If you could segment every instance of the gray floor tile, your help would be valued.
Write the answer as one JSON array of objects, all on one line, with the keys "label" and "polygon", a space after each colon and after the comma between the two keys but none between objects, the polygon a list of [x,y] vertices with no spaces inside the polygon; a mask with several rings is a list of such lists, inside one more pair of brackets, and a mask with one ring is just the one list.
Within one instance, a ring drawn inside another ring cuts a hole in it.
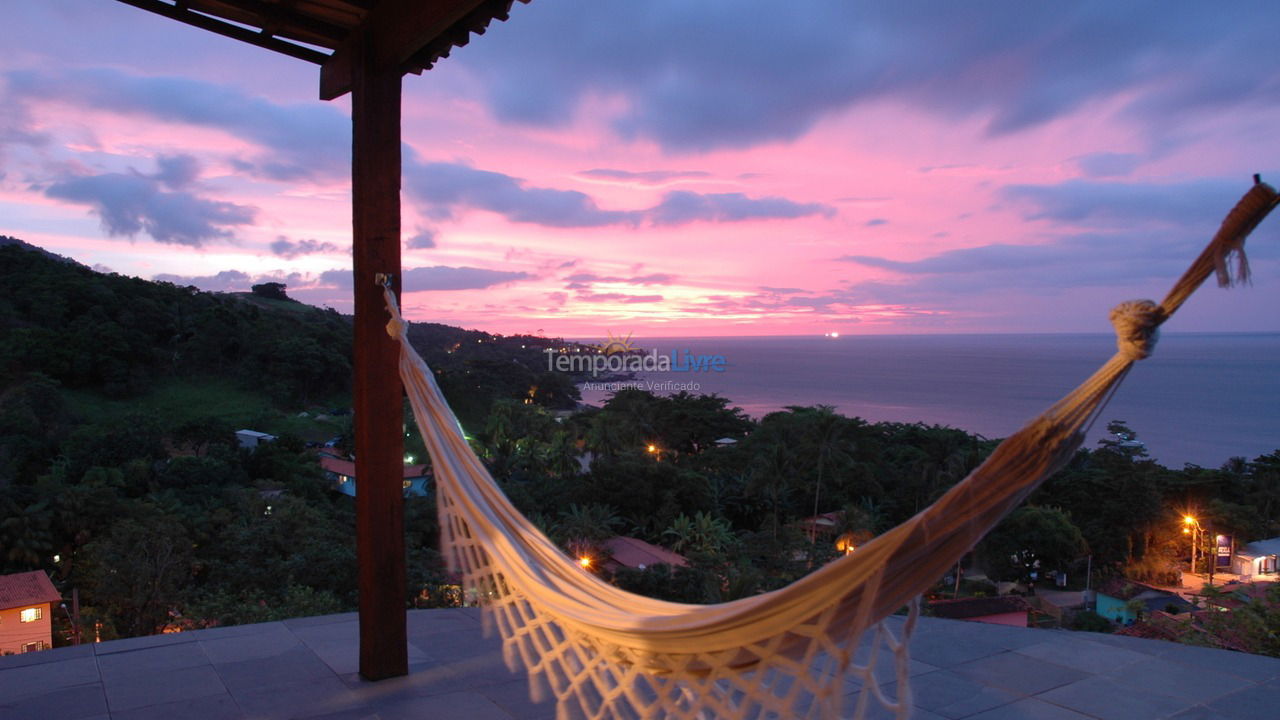
[{"label": "gray floor tile", "polygon": [[989,687],[998,688],[1025,695],[1032,695],[1083,679],[1088,675],[1081,671],[1050,663],[1013,652],[1004,653],[979,659],[951,668],[955,673]]},{"label": "gray floor tile", "polygon": [[205,665],[163,672],[144,674],[132,674],[102,682],[110,711],[114,715],[119,712],[149,706],[226,694],[226,689],[212,666]]},{"label": "gray floor tile", "polygon": [[249,718],[289,718],[329,713],[361,706],[360,696],[349,688],[337,677],[313,679],[296,683],[267,685],[232,691],[232,697]]},{"label": "gray floor tile", "polygon": [[[498,637],[482,637],[477,609],[410,612],[406,625],[411,639],[409,676],[371,683],[354,673],[358,656],[358,626],[352,614],[185,633],[34,654],[47,657],[0,660],[0,720],[105,720],[108,706],[114,720],[285,720],[292,717],[343,720],[450,717],[484,720],[552,720],[554,704],[529,702],[525,676],[506,670]],[[1010,628],[925,618],[918,629],[912,657],[914,720],[1078,720],[1082,718],[1149,720],[1160,718],[1239,720],[1280,717],[1280,660],[1108,635]],[[886,694],[895,695],[892,657],[883,650],[879,660]],[[849,682],[846,698],[857,701],[861,684]],[[868,720],[889,720],[886,712],[876,708]],[[888,621],[900,629],[900,618]]]},{"label": "gray floor tile", "polygon": [[105,715],[108,710],[102,687],[98,682],[92,684],[60,688],[47,693],[21,698],[0,697],[0,720],[49,720],[54,717],[60,720],[77,720],[98,715]]},{"label": "gray floor tile", "polygon": [[[948,670],[943,670],[911,678],[911,701],[915,707],[925,709],[947,718],[960,718],[1016,701],[1020,696],[1006,690],[988,687]],[[896,693],[896,688],[890,685],[887,690]]]},{"label": "gray floor tile", "polygon": [[201,637],[200,642],[211,662],[218,663],[272,657],[301,646],[301,643],[293,633],[281,623],[241,626],[236,629],[253,629],[255,632],[245,632],[233,635],[217,635],[210,637]]},{"label": "gray floor tile", "polygon": [[1104,720],[1159,720],[1186,707],[1187,702],[1149,692],[1141,687],[1130,684],[1122,685],[1106,677],[1093,676],[1071,684],[1050,690],[1037,696],[1038,699]]},{"label": "gray floor tile", "polygon": [[[1202,705],[1198,705],[1170,716],[1168,720],[1224,720],[1218,712],[1210,709]],[[1264,716],[1254,720],[1271,720],[1272,716]]]},{"label": "gray floor tile", "polygon": [[1149,655],[1085,639],[1058,636],[1049,641],[1018,648],[1015,652],[1059,665],[1091,673],[1109,673],[1131,663],[1148,658]]},{"label": "gray floor tile", "polygon": [[98,657],[98,664],[104,680],[110,681],[130,674],[151,673],[209,664],[209,660],[199,643],[184,643],[180,644],[159,646],[125,652],[106,654]]},{"label": "gray floor tile", "polygon": [[302,645],[298,644],[294,647],[268,657],[257,657],[247,660],[217,663],[213,667],[228,690],[235,694],[256,689],[338,677],[327,665]]},{"label": "gray floor tile", "polygon": [[[356,622],[345,623],[322,625],[310,625],[292,628],[293,635],[326,663],[337,675],[359,672],[359,628]],[[410,665],[426,662],[431,659],[411,641],[407,649],[408,661]]]},{"label": "gray floor tile", "polygon": [[1151,658],[1123,667],[1111,676],[1121,687],[1135,686],[1152,693],[1180,699],[1193,703],[1203,703],[1226,694],[1240,690],[1254,683],[1234,675],[1228,675],[1203,668],[1187,666],[1160,658]]},{"label": "gray floor tile", "polygon": [[[983,640],[979,630],[958,633],[956,628],[931,623],[931,630],[945,630],[945,632],[932,631],[928,632],[917,631],[911,643],[911,655],[913,659],[938,668],[948,668],[980,658],[1004,652],[1005,648],[1001,645]],[[966,625],[957,620],[955,624]]]},{"label": "gray floor tile", "polygon": [[444,694],[457,691],[463,683],[463,678],[448,664],[422,666],[411,666],[409,676],[387,679],[375,682],[368,681],[354,673],[340,676],[343,683],[357,694],[363,702],[369,699],[389,697],[398,694],[416,697]]},{"label": "gray floor tile", "polygon": [[111,715],[112,720],[246,720],[250,717],[242,711],[230,696],[225,694],[198,698],[180,700],[122,711],[114,711]]},{"label": "gray floor tile", "polygon": [[423,697],[394,697],[367,705],[370,714],[376,713],[375,717],[379,720],[421,720],[425,718],[464,718],[468,720],[524,720],[521,716],[514,716],[501,709],[490,700],[477,692],[463,691]]},{"label": "gray floor tile", "polygon": [[1256,720],[1269,717],[1280,717],[1280,687],[1267,684],[1261,684],[1226,695],[1207,703],[1208,708],[1220,714],[1223,718],[1233,720]]},{"label": "gray floor tile", "polygon": [[27,697],[46,694],[59,689],[98,682],[100,678],[96,657],[76,657],[62,662],[22,666],[0,671],[0,698],[14,701]]},{"label": "gray floor tile", "polygon": [[549,714],[554,717],[555,704],[554,699],[549,697],[541,703],[535,703],[530,699],[529,684],[528,680],[522,677],[516,679],[479,688],[476,691],[488,698],[501,708],[516,718],[525,718]]},{"label": "gray floor tile", "polygon": [[1166,647],[1161,648],[1160,657],[1182,664],[1209,669],[1218,672],[1230,674],[1256,681],[1264,681],[1280,677],[1280,659],[1263,657],[1240,652],[1170,643],[1165,643]]},{"label": "gray floor tile", "polygon": [[1078,713],[1068,709],[1042,702],[1034,698],[1025,698],[1014,703],[973,715],[966,720],[1090,720],[1089,716]]}]

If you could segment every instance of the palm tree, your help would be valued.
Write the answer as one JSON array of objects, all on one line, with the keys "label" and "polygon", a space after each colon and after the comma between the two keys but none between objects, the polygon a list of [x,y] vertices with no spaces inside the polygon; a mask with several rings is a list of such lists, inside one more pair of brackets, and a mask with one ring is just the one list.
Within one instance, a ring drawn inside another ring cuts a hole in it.
[{"label": "palm tree", "polygon": [[574,503],[561,513],[557,525],[561,536],[567,541],[577,541],[597,542],[605,540],[614,535],[614,528],[622,522],[612,506],[596,503],[581,505]]},{"label": "palm tree", "polygon": [[29,570],[41,567],[45,558],[49,557],[52,552],[52,536],[49,529],[48,501],[41,501],[12,514],[0,523],[0,537],[4,538],[5,553],[3,558],[10,568],[18,568]]}]

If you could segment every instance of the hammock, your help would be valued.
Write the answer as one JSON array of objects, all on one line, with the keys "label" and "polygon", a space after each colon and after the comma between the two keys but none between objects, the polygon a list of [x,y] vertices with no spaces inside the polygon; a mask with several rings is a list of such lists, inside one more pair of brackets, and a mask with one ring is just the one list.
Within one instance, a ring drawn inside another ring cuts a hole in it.
[{"label": "hammock", "polygon": [[[1216,236],[1159,306],[1150,300],[1124,302],[1110,313],[1118,335],[1118,351],[1092,377],[999,445],[985,462],[928,508],[897,527],[783,589],[718,605],[691,605],[662,601],[625,592],[584,571],[511,505],[472,450],[425,363],[411,347],[392,291],[387,287],[388,332],[401,341],[400,374],[434,466],[444,553],[451,569],[460,572],[483,604],[487,631],[500,631],[507,665],[528,669],[532,698],[542,700],[549,689],[557,704],[557,718],[807,718],[864,717],[873,700],[900,719],[910,715],[907,643],[918,613],[918,596],[942,576],[1004,516],[1073,455],[1087,429],[1135,361],[1149,356],[1160,326],[1212,272],[1225,287],[1233,281],[1227,264],[1234,254],[1238,262],[1237,281],[1248,280],[1243,240],[1280,200],[1272,187],[1256,182],[1227,217]],[[878,686],[876,664],[884,656],[898,679],[892,698]],[[905,605],[911,609],[897,637],[881,621]],[[849,706],[847,679],[862,685]],[[871,629],[870,648],[858,644]]]}]

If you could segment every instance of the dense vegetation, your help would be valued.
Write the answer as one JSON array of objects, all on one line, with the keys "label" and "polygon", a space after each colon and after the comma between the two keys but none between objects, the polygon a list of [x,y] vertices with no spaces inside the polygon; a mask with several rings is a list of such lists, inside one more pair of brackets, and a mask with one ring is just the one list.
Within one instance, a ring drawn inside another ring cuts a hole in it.
[{"label": "dense vegetation", "polygon": [[[305,443],[349,434],[350,319],[290,301],[283,287],[227,296],[106,274],[13,246],[0,252],[0,573],[45,568],[62,590],[80,589],[88,623],[104,637],[153,633],[164,627],[251,621],[352,608],[356,598],[351,498],[330,491]],[[796,407],[752,421],[719,397],[620,391],[602,408],[557,413],[576,404],[573,378],[547,371],[542,349],[564,343],[535,337],[503,337],[439,325],[415,324],[412,339],[434,370],[483,458],[513,501],[570,552],[604,558],[603,542],[620,532],[666,546],[689,557],[689,567],[618,571],[610,580],[625,588],[675,600],[712,603],[785,585],[836,556],[835,538],[861,542],[922,510],[984,460],[995,443],[953,428],[864,421],[821,407]],[[1167,469],[1147,459],[1141,447],[1117,441],[1081,451],[984,541],[976,556],[990,578],[1031,583],[1058,569],[1080,578],[1088,556],[1097,578],[1123,573],[1138,579],[1161,580],[1190,553],[1178,519],[1191,508],[1205,525],[1245,540],[1280,535],[1280,454],[1228,461],[1221,469]],[[439,562],[434,500],[406,498],[411,603],[434,604],[460,600]],[[239,449],[232,431],[247,426],[281,435],[278,442]],[[806,530],[803,518],[830,512],[836,525],[822,535]],[[420,440],[409,437],[408,451],[421,453]],[[1134,431],[1115,423],[1114,431],[1130,438]]]}]

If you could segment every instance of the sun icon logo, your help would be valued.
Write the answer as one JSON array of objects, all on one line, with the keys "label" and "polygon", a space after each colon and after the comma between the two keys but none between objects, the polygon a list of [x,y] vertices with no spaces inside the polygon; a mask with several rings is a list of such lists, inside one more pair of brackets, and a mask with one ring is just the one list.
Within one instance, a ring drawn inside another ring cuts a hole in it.
[{"label": "sun icon logo", "polygon": [[632,333],[628,333],[625,338],[617,337],[613,335],[612,331],[608,331],[608,341],[598,346],[601,352],[606,355],[612,355],[618,353],[625,353],[633,351],[635,349],[631,344]]}]

